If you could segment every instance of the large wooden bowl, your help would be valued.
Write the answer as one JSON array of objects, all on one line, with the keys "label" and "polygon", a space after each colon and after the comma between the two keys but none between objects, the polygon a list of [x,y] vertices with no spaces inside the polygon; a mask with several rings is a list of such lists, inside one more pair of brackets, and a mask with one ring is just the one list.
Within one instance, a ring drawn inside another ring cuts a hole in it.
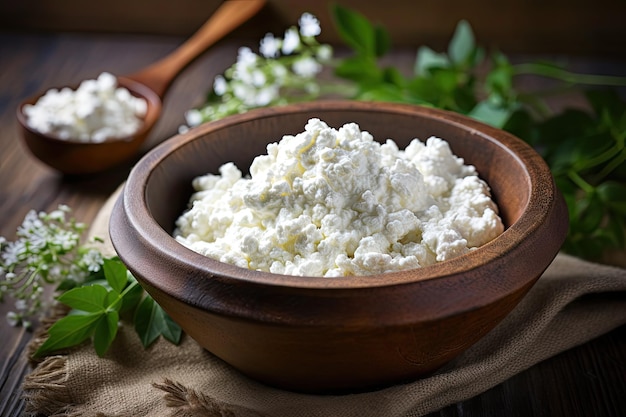
[{"label": "large wooden bowl", "polygon": [[[113,211],[110,226],[111,239],[120,257],[149,293],[200,345],[252,378],[285,389],[318,393],[372,389],[414,379],[430,373],[450,361],[486,334],[512,310],[555,257],[565,237],[568,223],[566,208],[544,161],[524,142],[504,132],[453,113],[406,105],[340,101],[320,102],[254,111],[207,124],[168,140],[145,156],[134,168]],[[466,255],[425,268],[365,277],[324,278],[286,276],[247,270],[207,258],[182,246],[171,237],[176,218],[183,212],[192,192],[191,181],[195,177],[216,170],[229,160],[245,171],[255,156],[266,153],[266,144],[302,131],[308,119],[316,116],[335,128],[353,121],[382,141],[392,137],[403,148],[414,136],[424,140],[433,134],[447,140],[455,153],[474,165],[491,187],[506,228],[502,236]]]}]

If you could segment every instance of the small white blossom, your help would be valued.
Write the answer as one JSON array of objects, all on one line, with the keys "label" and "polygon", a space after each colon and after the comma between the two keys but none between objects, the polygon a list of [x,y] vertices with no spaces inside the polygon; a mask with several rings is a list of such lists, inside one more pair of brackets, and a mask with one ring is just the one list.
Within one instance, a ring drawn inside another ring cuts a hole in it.
[{"label": "small white blossom", "polygon": [[52,242],[55,245],[60,247],[65,250],[69,250],[76,244],[78,240],[78,236],[73,233],[67,231],[63,231],[58,233],[53,237]]},{"label": "small white blossom", "polygon": [[276,64],[272,66],[272,73],[275,78],[280,80],[287,76],[288,72],[288,70],[283,64],[277,63]]},{"label": "small white blossom", "polygon": [[263,87],[267,82],[267,78],[263,71],[259,70],[261,69],[256,69],[251,73],[252,79],[252,86],[253,84],[256,88]]},{"label": "small white blossom", "polygon": [[249,67],[255,65],[257,61],[258,57],[249,47],[241,47],[238,51],[237,63]]},{"label": "small white blossom", "polygon": [[215,77],[215,78],[213,86],[214,92],[219,96],[221,96],[226,93],[228,85],[223,75],[219,75]]},{"label": "small white blossom", "polygon": [[49,215],[50,219],[61,222],[65,220],[65,211],[59,209],[52,211]]},{"label": "small white blossom", "polygon": [[262,106],[266,106],[278,97],[279,90],[277,86],[268,86],[261,89],[257,92],[256,98],[255,105],[260,107]]},{"label": "small white blossom", "polygon": [[236,83],[232,84],[234,96],[248,106],[253,106],[256,101],[256,90],[251,86],[247,84],[239,82],[241,83]]},{"label": "small white blossom", "polygon": [[309,78],[314,76],[321,71],[321,66],[316,60],[311,57],[303,57],[294,62],[293,67],[293,72],[300,76]]},{"label": "small white blossom", "polygon": [[300,32],[302,36],[309,37],[313,37],[318,36],[321,32],[321,28],[318,19],[313,15],[309,13],[303,13],[299,20]]},{"label": "small white blossom", "polygon": [[21,258],[26,252],[26,247],[23,241],[16,241],[15,242],[11,242],[3,249],[2,256],[5,265],[13,265],[19,263]]},{"label": "small white blossom", "polygon": [[325,62],[329,61],[332,57],[333,51],[331,46],[329,45],[320,45],[318,49],[317,50],[316,55],[319,61],[324,62]]},{"label": "small white blossom", "polygon": [[281,40],[277,38],[272,34],[268,33],[260,42],[260,46],[259,50],[262,55],[267,58],[274,58],[278,56],[280,51],[281,45]]},{"label": "small white blossom", "polygon": [[103,262],[102,254],[98,251],[92,249],[83,255],[82,262],[87,268],[87,270],[91,272],[95,272],[99,271]]},{"label": "small white blossom", "polygon": [[20,322],[20,318],[17,314],[17,313],[11,311],[6,314],[6,319],[8,323],[10,326],[14,327],[18,326]]},{"label": "small white blossom", "polygon": [[17,311],[23,311],[27,309],[27,305],[25,300],[21,299],[19,299],[15,301],[15,307]]},{"label": "small white blossom", "polygon": [[203,116],[202,115],[200,111],[195,109],[192,109],[185,112],[185,119],[188,125],[191,126],[196,126],[202,123]]},{"label": "small white blossom", "polygon": [[285,33],[285,34],[282,46],[282,50],[283,54],[288,55],[296,51],[300,45],[300,38],[298,32],[295,28],[289,28]]}]

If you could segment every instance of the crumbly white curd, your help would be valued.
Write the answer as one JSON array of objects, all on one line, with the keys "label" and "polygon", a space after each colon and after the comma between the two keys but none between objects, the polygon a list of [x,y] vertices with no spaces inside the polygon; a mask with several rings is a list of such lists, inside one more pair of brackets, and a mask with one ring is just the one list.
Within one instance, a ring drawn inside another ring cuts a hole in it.
[{"label": "crumbly white curd", "polygon": [[119,86],[116,77],[109,73],[103,72],[96,79],[84,80],[75,91],[69,88],[57,89],[50,89],[32,105],[25,105],[23,109],[28,125],[33,129],[45,134],[53,134],[61,139],[97,143],[113,138],[127,137],[137,132],[143,123],[143,118],[147,111],[147,104],[145,99],[133,96],[128,89]]},{"label": "crumbly white curd", "polygon": [[188,210],[178,218],[174,235],[180,243],[199,253],[220,261],[255,270],[291,275],[336,277],[350,275],[369,275],[426,266],[464,254],[492,240],[504,230],[488,186],[477,174],[475,168],[453,154],[447,141],[433,136],[423,142],[416,138],[402,151],[391,138],[382,145],[353,122],[336,129],[317,119],[310,119],[301,134],[284,136],[281,141],[267,145],[267,154],[255,158],[246,177],[232,162],[220,166],[219,173],[197,177],[193,182],[194,190]]}]

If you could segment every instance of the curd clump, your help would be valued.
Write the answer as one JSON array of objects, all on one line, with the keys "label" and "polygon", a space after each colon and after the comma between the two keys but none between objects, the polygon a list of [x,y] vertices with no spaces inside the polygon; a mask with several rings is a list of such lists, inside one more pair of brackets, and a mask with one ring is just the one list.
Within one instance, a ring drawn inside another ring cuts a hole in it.
[{"label": "curd clump", "polygon": [[50,89],[32,105],[24,105],[23,110],[29,127],[43,134],[51,134],[61,139],[98,143],[113,138],[127,137],[137,132],[142,124],[147,111],[147,105],[146,100],[133,96],[128,89],[118,86],[117,78],[111,74],[106,72],[99,75],[97,79],[84,80],[75,91],[69,88],[57,89]]},{"label": "curd clump", "polygon": [[194,192],[189,209],[178,218],[174,235],[178,241],[192,250],[220,261],[246,268],[280,274],[329,277],[374,274],[421,267],[462,255],[490,241],[503,232],[503,225],[486,183],[479,178],[475,169],[453,154],[447,142],[432,136],[425,143],[415,138],[405,150],[399,150],[393,139],[381,144],[353,122],[335,130],[319,119],[310,119],[301,134],[284,136],[281,141],[267,145],[267,154],[254,158],[248,178],[231,162],[221,166],[219,175],[209,174],[193,180]]}]

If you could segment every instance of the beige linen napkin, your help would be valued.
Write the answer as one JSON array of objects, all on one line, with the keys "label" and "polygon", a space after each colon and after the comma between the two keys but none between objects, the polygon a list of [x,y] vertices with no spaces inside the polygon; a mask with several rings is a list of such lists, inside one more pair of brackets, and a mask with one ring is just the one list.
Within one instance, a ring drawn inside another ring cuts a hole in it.
[{"label": "beige linen napkin", "polygon": [[[35,414],[74,416],[225,416],[247,417],[270,416],[280,417],[337,416],[420,416],[475,396],[545,359],[592,339],[626,323],[626,269],[591,263],[560,253],[544,274],[512,313],[498,326],[462,355],[431,376],[417,381],[372,392],[338,396],[322,396],[299,394],[269,387],[245,377],[219,359],[202,349],[188,336],[177,347],[161,339],[146,350],[142,346],[132,328],[123,325],[111,349],[104,358],[98,358],[91,345],[72,350],[66,354],[48,357],[33,370],[23,383],[28,412]],[[116,193],[102,209],[92,227],[92,235],[107,237],[108,214]]]}]

